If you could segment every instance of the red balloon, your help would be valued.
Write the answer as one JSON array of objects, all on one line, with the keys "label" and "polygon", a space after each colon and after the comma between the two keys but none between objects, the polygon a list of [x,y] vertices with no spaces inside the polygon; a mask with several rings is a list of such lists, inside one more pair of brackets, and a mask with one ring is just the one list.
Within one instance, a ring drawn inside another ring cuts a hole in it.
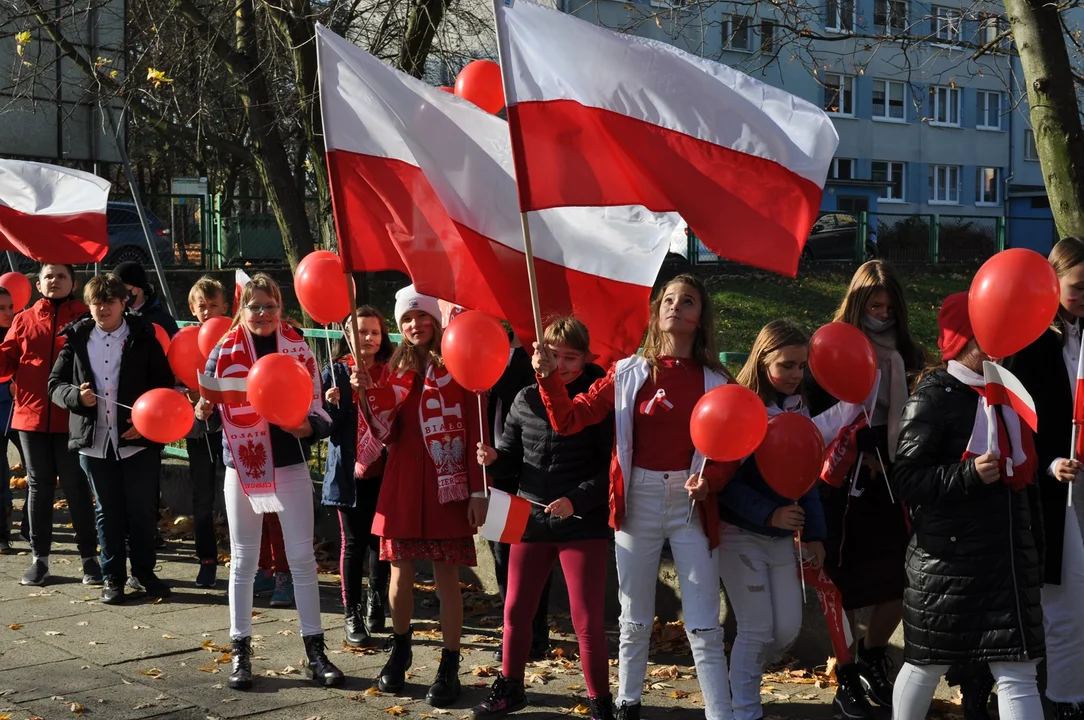
[{"label": "red balloon", "polygon": [[6,288],[11,295],[15,312],[17,312],[25,308],[29,302],[32,294],[32,287],[30,282],[25,275],[15,272],[8,272],[0,276],[0,287]]},{"label": "red balloon", "polygon": [[167,353],[167,359],[175,375],[190,389],[198,389],[198,382],[197,375],[203,372],[206,364],[206,357],[201,353],[198,340],[200,328],[195,326],[187,326],[179,330],[172,340]]},{"label": "red balloon", "polygon": [[812,335],[809,347],[809,367],[814,377],[823,389],[839,400],[856,404],[863,404],[869,396],[876,380],[877,364],[875,352],[869,339],[862,331],[847,323],[835,322],[823,326]]},{"label": "red balloon", "polygon": [[760,473],[769,486],[778,494],[796,502],[812,488],[820,476],[824,460],[825,446],[822,434],[811,420],[800,413],[786,412],[775,416],[768,422],[765,436],[754,455]]},{"label": "red balloon", "polygon": [[214,348],[230,329],[232,321],[229,317],[215,317],[207,320],[199,327],[198,340],[199,349],[204,358],[209,357]]},{"label": "red balloon", "polygon": [[168,355],[168,351],[170,343],[170,339],[166,330],[161,326],[156,323],[152,323],[156,337],[162,348],[164,353]]},{"label": "red balloon", "polygon": [[193,406],[185,396],[175,390],[167,388],[157,388],[149,391],[140,396],[133,406],[131,417],[133,426],[146,438],[156,443],[167,444],[180,440],[192,429],[194,422]]},{"label": "red balloon", "polygon": [[341,260],[337,255],[324,251],[318,251],[305,256],[298,265],[294,278],[295,292],[301,305],[310,316],[319,323],[324,325],[344,320],[350,313],[350,293],[354,291],[352,277],[349,282]]},{"label": "red balloon", "polygon": [[440,86],[438,89],[444,92],[451,94],[455,94],[455,90],[453,87],[445,86]]},{"label": "red balloon", "polygon": [[984,263],[975,276],[971,285],[968,298],[969,315],[975,338],[983,352],[994,358],[1004,358],[1019,352],[1036,340],[1049,326],[1056,314],[1060,303],[1060,284],[1055,271],[1045,257],[1034,251],[1021,248],[1015,248],[998,253]]},{"label": "red balloon", "polygon": [[441,352],[447,369],[458,384],[464,388],[476,392],[488,390],[499,380],[508,363],[510,344],[506,330],[498,320],[484,313],[476,311],[463,311],[455,317],[444,331],[441,346]]},{"label": "red balloon", "polygon": [[305,366],[294,357],[281,353],[272,353],[257,360],[250,369],[247,378],[247,398],[255,412],[270,423],[285,429],[299,428],[306,419],[313,396],[313,380]]},{"label": "red balloon", "polygon": [[475,60],[464,67],[457,77],[455,84],[455,94],[473,103],[488,113],[496,114],[505,106],[505,102],[500,67],[497,63],[490,60]]},{"label": "red balloon", "polygon": [[753,452],[764,438],[767,426],[767,413],[764,402],[751,390],[735,383],[730,383],[711,390],[704,394],[694,407],[690,420],[691,438],[697,450],[708,459],[720,462],[740,460]]}]

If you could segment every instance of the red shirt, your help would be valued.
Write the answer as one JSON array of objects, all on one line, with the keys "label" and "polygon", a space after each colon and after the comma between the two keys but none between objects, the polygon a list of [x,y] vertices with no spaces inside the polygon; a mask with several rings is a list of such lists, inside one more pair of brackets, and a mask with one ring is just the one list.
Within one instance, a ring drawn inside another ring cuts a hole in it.
[{"label": "red shirt", "polygon": [[[689,430],[691,414],[695,405],[703,395],[705,384],[703,367],[692,360],[660,356],[655,380],[649,377],[636,396],[633,430],[633,464],[646,470],[659,471],[687,470],[691,467],[695,450]],[[647,405],[660,391],[664,394],[664,398],[656,400],[649,415],[644,411]]]}]

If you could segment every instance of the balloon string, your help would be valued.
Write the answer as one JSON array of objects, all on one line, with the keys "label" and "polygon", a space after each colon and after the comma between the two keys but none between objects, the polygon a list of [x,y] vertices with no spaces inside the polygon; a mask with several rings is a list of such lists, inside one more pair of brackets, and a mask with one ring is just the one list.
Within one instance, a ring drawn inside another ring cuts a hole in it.
[{"label": "balloon string", "polygon": [[806,602],[806,584],[804,574],[804,559],[802,549],[802,535],[801,530],[797,530],[797,537],[798,568],[801,581],[803,604]]},{"label": "balloon string", "polygon": [[[94,397],[113,404],[119,407],[127,409],[131,411],[133,409],[131,406],[123,404],[100,395],[95,393],[91,393]],[[82,392],[80,386],[70,383],[69,385],[74,388]]]},{"label": "balloon string", "polygon": [[[687,525],[690,524],[693,516],[697,501],[693,498],[690,498],[690,504],[687,519]],[[703,456],[698,474],[701,478],[707,462],[707,456]]]},{"label": "balloon string", "polygon": [[[479,430],[483,443],[486,437],[486,425],[483,411],[482,396],[481,392],[476,393],[478,403],[479,423]],[[489,498],[489,490],[486,466],[480,463],[483,477],[483,485],[485,497]]]},{"label": "balloon string", "polygon": [[[885,464],[878,444],[875,448],[877,457],[888,493],[892,504],[896,502],[894,498]],[[863,404],[863,411],[869,427],[873,427],[872,421],[867,408]]]}]

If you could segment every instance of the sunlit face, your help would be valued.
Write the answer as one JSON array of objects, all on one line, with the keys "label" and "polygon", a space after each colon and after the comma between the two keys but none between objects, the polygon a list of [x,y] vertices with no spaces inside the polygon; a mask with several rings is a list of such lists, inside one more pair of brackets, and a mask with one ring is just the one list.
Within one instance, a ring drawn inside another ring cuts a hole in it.
[{"label": "sunlit face", "polygon": [[577,378],[583,371],[586,360],[585,353],[564,345],[547,345],[547,348],[556,360],[558,376],[566,384]]},{"label": "sunlit face", "polygon": [[701,299],[696,289],[683,283],[677,283],[666,287],[659,309],[658,325],[662,332],[674,335],[694,335],[700,323],[702,306]]},{"label": "sunlit face", "polygon": [[214,317],[220,317],[225,315],[225,302],[223,296],[220,294],[211,298],[207,298],[201,295],[197,297],[194,304],[190,304],[190,309],[193,315],[202,323]]},{"label": "sunlit face", "polygon": [[803,380],[808,358],[808,348],[804,345],[793,345],[784,347],[772,354],[766,368],[766,374],[773,388],[778,392],[788,395],[796,394]]},{"label": "sunlit face", "polygon": [[75,283],[66,265],[46,264],[42,268],[39,274],[39,279],[36,285],[38,290],[44,297],[55,300],[63,299],[71,294],[75,287]]},{"label": "sunlit face", "polygon": [[1061,308],[1071,316],[1075,318],[1084,317],[1084,263],[1077,265],[1069,270],[1059,279],[1060,287],[1060,298]]},{"label": "sunlit face", "polygon": [[888,292],[883,289],[873,294],[870,298],[865,309],[866,315],[881,322],[885,322],[892,318],[895,310]]},{"label": "sunlit face", "polygon": [[281,321],[281,305],[267,293],[261,290],[255,290],[249,300],[244,306],[243,319],[249,331],[256,335],[266,336],[273,334]]},{"label": "sunlit face", "polygon": [[427,347],[433,341],[435,330],[435,321],[433,317],[421,310],[410,310],[401,318],[400,325],[402,334],[416,347]]},{"label": "sunlit face", "polygon": [[9,328],[13,322],[14,312],[14,304],[10,294],[0,294],[0,327],[5,328]]},{"label": "sunlit face", "polygon": [[383,335],[383,325],[378,318],[369,316],[363,316],[358,318],[358,322],[359,346],[358,351],[359,355],[365,358],[370,358],[376,355],[380,348]]},{"label": "sunlit face", "polygon": [[99,328],[105,332],[112,332],[119,328],[123,321],[123,315],[125,308],[125,302],[116,298],[110,298],[103,302],[99,302],[91,303],[89,307],[92,317]]}]

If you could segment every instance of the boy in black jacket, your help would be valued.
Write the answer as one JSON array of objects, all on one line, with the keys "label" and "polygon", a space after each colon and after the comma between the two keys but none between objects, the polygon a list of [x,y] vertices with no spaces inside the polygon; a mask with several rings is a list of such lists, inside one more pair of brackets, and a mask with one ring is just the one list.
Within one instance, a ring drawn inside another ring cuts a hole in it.
[{"label": "boy in black jacket", "polygon": [[124,303],[128,293],[124,283],[113,274],[94,277],[87,284],[83,295],[92,317],[78,319],[61,332],[67,339],[49,378],[49,394],[55,404],[70,411],[69,449],[76,453],[97,497],[96,512],[104,585],[100,601],[106,604],[118,604],[124,601],[126,541],[130,550],[132,575],[151,597],[167,597],[171,591],[153,572],[156,560],[155,537],[157,518],[157,474],[161,446],[142,437],[132,424],[130,407],[148,390],[172,387],[175,379],[150,322],[136,313],[125,313]]}]

